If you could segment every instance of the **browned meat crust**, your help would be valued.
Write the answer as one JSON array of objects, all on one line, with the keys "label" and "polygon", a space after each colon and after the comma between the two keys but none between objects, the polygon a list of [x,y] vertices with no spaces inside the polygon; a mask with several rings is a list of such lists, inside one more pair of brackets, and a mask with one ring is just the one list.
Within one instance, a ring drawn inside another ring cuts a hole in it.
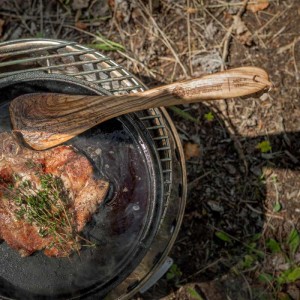
[{"label": "browned meat crust", "polygon": [[[80,241],[78,233],[83,230],[84,227],[105,197],[108,190],[108,181],[93,178],[93,169],[87,158],[80,154],[71,146],[59,146],[49,150],[43,151],[34,151],[20,145],[13,135],[8,133],[2,133],[0,136],[0,239],[4,239],[11,247],[19,251],[22,256],[27,256],[38,250],[43,250],[47,256],[68,256],[71,252],[80,248]],[[66,237],[58,240],[55,235],[48,234],[45,236],[41,236],[41,229],[36,222],[30,222],[25,218],[21,218],[17,216],[18,206],[13,198],[14,196],[14,189],[18,187],[18,182],[13,178],[17,177],[27,181],[35,190],[39,190],[41,185],[41,174],[50,174],[56,179],[58,178],[63,184],[64,193],[67,193],[68,201],[64,209],[66,215],[71,216],[67,220],[66,224],[61,224],[61,229],[58,229],[58,235]],[[67,237],[69,232],[72,238]]]}]

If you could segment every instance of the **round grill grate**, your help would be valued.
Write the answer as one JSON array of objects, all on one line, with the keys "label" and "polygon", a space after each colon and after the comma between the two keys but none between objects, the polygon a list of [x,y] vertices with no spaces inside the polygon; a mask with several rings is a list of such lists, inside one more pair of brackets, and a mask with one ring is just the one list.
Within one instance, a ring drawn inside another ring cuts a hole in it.
[{"label": "round grill grate", "polygon": [[[11,41],[0,44],[0,78],[22,73],[41,71],[52,74],[62,74],[75,77],[88,83],[92,86],[104,88],[114,95],[144,91],[147,88],[125,69],[106,56],[92,49],[87,48],[76,43],[56,40],[36,39],[22,39],[24,40]],[[168,252],[173,244],[180,226],[185,204],[186,193],[185,170],[183,156],[179,138],[173,125],[164,109],[150,109],[135,113],[148,131],[159,154],[164,180],[164,209],[159,231],[151,249],[142,262],[130,276],[107,296],[107,299],[127,299],[145,285],[151,276],[164,261]]]}]

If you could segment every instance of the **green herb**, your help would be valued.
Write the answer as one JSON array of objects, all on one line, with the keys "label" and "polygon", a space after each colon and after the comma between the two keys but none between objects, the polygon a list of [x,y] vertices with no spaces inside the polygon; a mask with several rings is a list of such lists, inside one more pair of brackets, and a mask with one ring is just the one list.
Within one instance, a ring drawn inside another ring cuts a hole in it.
[{"label": "green herb", "polygon": [[262,153],[266,153],[272,151],[272,147],[269,141],[265,140],[267,141],[263,141],[256,146],[256,148],[260,150],[261,152]]},{"label": "green herb", "polygon": [[281,252],[281,248],[278,242],[275,240],[271,238],[266,242],[268,243],[266,243],[268,248],[273,252],[271,253],[277,253]]},{"label": "green herb", "polygon": [[256,257],[252,255],[245,255],[242,266],[243,266],[243,269],[248,269],[253,266],[256,260]]},{"label": "green herb", "polygon": [[225,232],[221,231],[216,231],[218,232],[215,232],[216,237],[217,237],[223,241],[231,243],[232,241],[232,240],[229,235],[228,236]]},{"label": "green herb", "polygon": [[292,229],[292,230],[289,235],[288,239],[288,243],[291,254],[291,255],[295,255],[296,252],[299,247],[300,243],[300,237],[298,231],[296,229]]},{"label": "green herb", "polygon": [[169,109],[173,111],[176,114],[186,120],[191,121],[197,124],[200,124],[200,121],[192,116],[192,115],[185,111],[184,111],[181,109],[175,106],[170,106]]},{"label": "green herb", "polygon": [[280,212],[282,208],[281,204],[279,203],[281,202],[276,201],[273,207],[273,211],[276,212]]},{"label": "green herb", "polygon": [[23,178],[17,174],[13,174],[13,183],[6,190],[6,196],[14,201],[16,208],[14,212],[17,219],[19,220],[23,220],[29,224],[36,226],[41,237],[48,237],[52,239],[51,247],[56,246],[60,251],[68,253],[70,249],[78,251],[80,247],[78,241],[78,235],[70,214],[71,200],[69,196],[69,192],[65,189],[62,179],[52,174],[45,174],[41,172],[37,175],[41,184],[39,185]]},{"label": "green herb", "polygon": [[291,283],[297,281],[299,278],[300,280],[300,267],[294,267],[296,268],[292,268],[285,271],[277,278],[277,282],[280,284]]},{"label": "green herb", "polygon": [[278,179],[276,175],[273,175],[271,178],[272,181],[274,185],[274,187],[276,191],[276,197],[275,201],[276,201],[273,207],[273,211],[276,212],[280,212],[282,208],[282,206],[279,200],[279,195],[277,185]]},{"label": "green herb", "polygon": [[192,299],[199,300],[204,300],[196,290],[192,288],[187,288],[187,292],[188,292]]},{"label": "green herb", "polygon": [[265,273],[261,273],[258,277],[259,280],[264,283],[270,283],[272,282],[274,278],[271,274]]},{"label": "green herb", "polygon": [[108,39],[103,36],[99,33],[97,33],[97,37],[95,42],[91,44],[85,45],[88,47],[89,47],[93,48],[97,50],[108,51],[125,51],[125,47],[122,45],[118,43]]},{"label": "green herb", "polygon": [[209,112],[205,114],[204,117],[206,120],[206,121],[211,122],[214,120],[214,114],[213,116],[212,112]]},{"label": "green herb", "polygon": [[173,263],[166,275],[166,278],[168,281],[180,278],[182,275],[182,273],[180,269],[177,264]]}]

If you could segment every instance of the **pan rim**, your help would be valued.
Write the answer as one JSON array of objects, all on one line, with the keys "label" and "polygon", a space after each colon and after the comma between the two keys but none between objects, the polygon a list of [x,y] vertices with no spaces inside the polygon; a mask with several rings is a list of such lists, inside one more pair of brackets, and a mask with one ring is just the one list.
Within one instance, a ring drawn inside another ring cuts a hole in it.
[{"label": "pan rim", "polygon": [[[60,74],[49,74],[42,72],[32,72],[24,73],[10,76],[1,78],[0,83],[6,80],[7,86],[13,85],[18,80],[18,83],[35,80],[37,79],[42,80],[53,80],[51,81],[59,80],[67,83],[71,82],[76,85],[77,84],[89,91],[98,94],[102,93],[110,95],[108,91],[101,88],[93,84],[88,84],[84,81],[79,80],[69,76]],[[162,210],[163,198],[163,189],[161,189],[160,196],[160,200],[157,208],[158,214],[157,223],[153,231],[153,235],[149,241],[152,240],[155,236],[159,226],[159,221],[161,214]],[[156,159],[158,163],[159,173],[159,180],[161,187],[163,184],[162,171],[158,155],[153,147],[153,152],[155,153]],[[118,281],[114,282],[114,286],[118,285],[126,276],[124,274]],[[146,250],[139,260],[139,263],[145,255],[146,255],[147,251]],[[108,293],[113,287],[110,286],[104,294]],[[96,292],[93,290],[87,293]],[[138,263],[135,263],[133,269]],[[134,118],[135,114],[131,114]],[[79,297],[77,297],[70,299],[75,299]],[[94,289],[97,290],[97,288]]]}]

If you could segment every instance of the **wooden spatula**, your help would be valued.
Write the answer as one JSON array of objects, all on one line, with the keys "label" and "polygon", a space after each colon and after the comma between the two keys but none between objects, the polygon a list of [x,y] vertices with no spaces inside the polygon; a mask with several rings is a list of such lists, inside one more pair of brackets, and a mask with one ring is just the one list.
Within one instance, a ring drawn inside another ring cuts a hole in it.
[{"label": "wooden spatula", "polygon": [[215,100],[250,95],[261,91],[270,88],[271,84],[268,78],[268,74],[262,69],[254,67],[241,67],[205,76],[198,78],[159,87],[142,92],[123,95],[103,96],[92,96],[40,93],[23,95],[18,97],[11,102],[10,111],[14,132],[20,134],[26,143],[33,148],[39,150],[43,150],[55,146],[64,142],[100,123],[112,118],[131,112],[157,107],[183,104],[211,100]]}]

